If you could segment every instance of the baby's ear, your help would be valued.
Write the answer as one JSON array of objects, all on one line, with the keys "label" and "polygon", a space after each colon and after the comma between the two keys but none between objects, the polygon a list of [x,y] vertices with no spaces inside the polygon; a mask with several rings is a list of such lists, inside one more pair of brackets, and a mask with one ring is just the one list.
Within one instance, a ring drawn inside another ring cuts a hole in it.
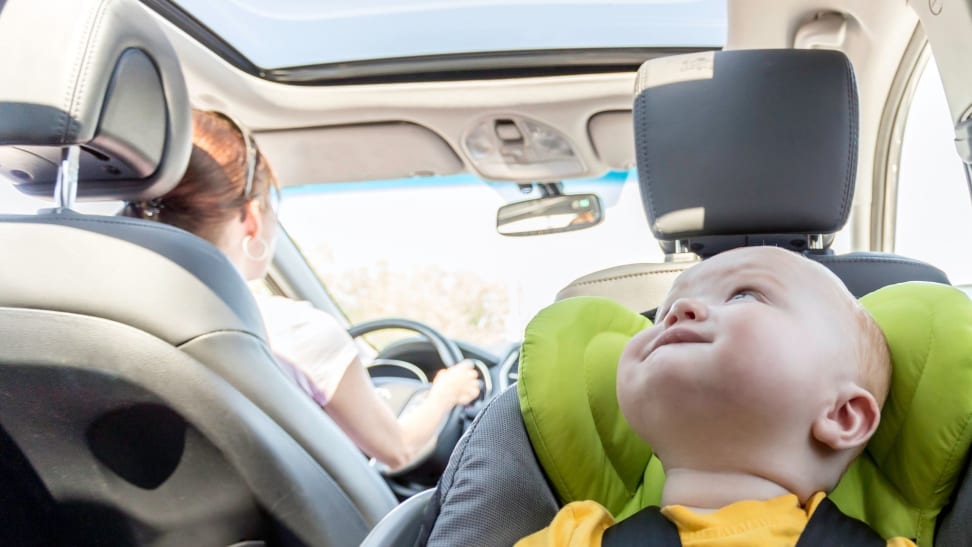
[{"label": "baby's ear", "polygon": [[873,395],[862,387],[854,385],[844,390],[832,408],[816,419],[811,430],[815,439],[836,451],[841,451],[863,447],[876,430],[880,421],[880,408]]}]

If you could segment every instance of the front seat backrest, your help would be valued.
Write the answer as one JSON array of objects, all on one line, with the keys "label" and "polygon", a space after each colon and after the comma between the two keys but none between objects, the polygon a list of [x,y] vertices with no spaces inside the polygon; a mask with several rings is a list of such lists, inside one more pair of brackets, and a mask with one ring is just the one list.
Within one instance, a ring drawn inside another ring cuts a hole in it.
[{"label": "front seat backrest", "polygon": [[[140,219],[83,215],[58,207],[36,215],[0,215],[0,245],[4,259],[0,274],[0,433],[17,451],[4,452],[37,475],[23,487],[45,499],[66,526],[92,542],[123,544],[131,542],[231,543],[244,539],[296,538],[307,545],[357,544],[396,501],[388,486],[338,427],[280,372],[267,346],[262,319],[245,282],[227,258],[211,244],[184,231]],[[25,193],[53,196],[57,187],[63,204],[70,205],[72,180],[76,175],[78,196],[85,199],[145,199],[161,195],[176,184],[186,166],[191,145],[190,106],[176,56],[153,15],[135,0],[7,0],[0,9],[0,168]],[[78,169],[57,169],[63,159]]]}]

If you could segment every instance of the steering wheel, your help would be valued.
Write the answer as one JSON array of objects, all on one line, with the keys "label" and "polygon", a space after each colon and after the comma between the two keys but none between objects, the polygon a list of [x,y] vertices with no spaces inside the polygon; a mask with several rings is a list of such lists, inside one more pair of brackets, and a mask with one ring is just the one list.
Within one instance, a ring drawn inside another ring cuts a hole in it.
[{"label": "steering wheel", "polygon": [[[439,424],[433,437],[416,455],[408,465],[393,470],[373,459],[372,463],[387,480],[408,475],[428,476],[434,482],[444,469],[455,445],[462,434],[471,410],[491,395],[492,383],[488,369],[481,361],[472,360],[484,384],[478,399],[466,407],[457,406],[450,411]],[[454,341],[431,327],[413,320],[398,318],[383,318],[362,323],[349,327],[348,332],[354,338],[379,330],[392,329],[402,329],[415,332],[430,342],[445,367],[453,366],[465,358]],[[374,365],[397,366],[411,373],[417,378],[378,378],[374,380],[376,387],[384,390],[399,403],[400,407],[397,411],[400,416],[422,401],[432,385],[419,368],[410,363],[396,360],[380,359],[375,361]],[[412,494],[410,490],[400,494],[407,495]]]}]

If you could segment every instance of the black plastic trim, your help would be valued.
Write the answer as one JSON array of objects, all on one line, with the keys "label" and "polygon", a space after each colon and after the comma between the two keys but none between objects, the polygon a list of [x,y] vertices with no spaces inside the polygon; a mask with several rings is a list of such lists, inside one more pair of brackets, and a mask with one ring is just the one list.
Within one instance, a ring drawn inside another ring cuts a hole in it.
[{"label": "black plastic trim", "polygon": [[364,60],[267,70],[267,79],[277,82],[301,85],[395,83],[515,78],[620,72],[635,72],[644,61],[655,57],[711,50],[715,48],[609,48],[505,51],[476,52]]},{"label": "black plastic trim", "polygon": [[249,74],[266,79],[266,73],[211,29],[170,0],[141,0],[142,3],[175,26],[206,47],[233,66]]}]

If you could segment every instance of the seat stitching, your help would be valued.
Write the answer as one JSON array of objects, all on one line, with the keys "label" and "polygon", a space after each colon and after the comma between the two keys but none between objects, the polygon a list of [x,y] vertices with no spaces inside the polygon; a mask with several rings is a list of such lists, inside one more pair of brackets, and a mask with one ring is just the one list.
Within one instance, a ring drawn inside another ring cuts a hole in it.
[{"label": "seat stitching", "polygon": [[847,152],[847,162],[845,165],[846,171],[843,195],[839,220],[846,220],[848,213],[853,184],[854,173],[856,169],[857,135],[857,109],[853,98],[853,91],[856,83],[853,70],[848,60],[844,60],[845,74],[848,84],[846,87],[847,91],[849,120],[848,129],[849,144]]},{"label": "seat stitching", "polygon": [[104,13],[109,3],[103,0],[93,14],[94,26],[86,25],[85,29],[92,29],[86,32],[85,45],[75,67],[75,87],[69,90],[70,96],[64,131],[61,136],[61,143],[76,139],[71,137],[72,126],[80,124],[80,113],[78,112],[85,90],[87,73],[89,73],[94,55],[93,50],[101,27],[105,19]]},{"label": "seat stitching", "polygon": [[847,257],[838,255],[833,257],[825,258],[815,258],[816,261],[823,263],[839,263],[843,262],[866,263],[870,262],[879,263],[893,263],[905,265],[924,266],[928,264],[905,257]]},{"label": "seat stitching", "polygon": [[684,271],[683,269],[672,269],[670,270],[661,270],[649,272],[643,272],[614,276],[606,278],[585,281],[572,283],[565,288],[596,284],[625,279],[665,274],[680,273]]}]

